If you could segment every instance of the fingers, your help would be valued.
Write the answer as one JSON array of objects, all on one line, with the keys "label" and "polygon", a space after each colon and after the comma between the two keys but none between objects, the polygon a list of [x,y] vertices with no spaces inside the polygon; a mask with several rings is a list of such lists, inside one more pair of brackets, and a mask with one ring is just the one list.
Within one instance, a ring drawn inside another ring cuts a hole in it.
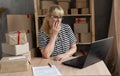
[{"label": "fingers", "polygon": [[54,57],[55,62],[56,61],[59,61],[63,60],[65,56],[63,55],[65,54],[61,54]]},{"label": "fingers", "polygon": [[59,20],[58,20],[54,22],[52,28],[55,30],[59,32],[61,27],[60,24]]},{"label": "fingers", "polygon": [[53,24],[50,30],[51,36],[56,36],[56,38],[61,28],[59,20],[54,22],[53,23]]},{"label": "fingers", "polygon": [[52,25],[56,28],[59,28],[60,26],[60,22],[59,21],[55,21],[54,25]]},{"label": "fingers", "polygon": [[62,57],[57,56],[53,58],[55,59],[53,60],[57,61],[61,61],[62,59]]},{"label": "fingers", "polygon": [[69,57],[69,55],[67,55],[64,53],[65,54],[61,54],[54,57],[55,62],[56,61],[59,61],[64,60],[64,59]]}]

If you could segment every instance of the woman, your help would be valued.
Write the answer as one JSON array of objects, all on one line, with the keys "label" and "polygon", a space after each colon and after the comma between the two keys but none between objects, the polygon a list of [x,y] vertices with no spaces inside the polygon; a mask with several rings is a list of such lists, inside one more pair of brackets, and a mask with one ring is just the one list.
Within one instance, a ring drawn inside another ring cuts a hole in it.
[{"label": "woman", "polygon": [[64,14],[64,12],[62,8],[58,5],[53,5],[55,6],[51,6],[49,9],[47,15],[46,13],[46,17],[45,17],[39,33],[39,45],[40,43],[39,47],[41,51],[43,57],[47,58],[51,57],[55,57],[53,58],[57,61],[59,61],[72,55],[76,52],[76,39],[74,35],[72,30],[69,25],[61,23],[62,22],[62,18]]}]

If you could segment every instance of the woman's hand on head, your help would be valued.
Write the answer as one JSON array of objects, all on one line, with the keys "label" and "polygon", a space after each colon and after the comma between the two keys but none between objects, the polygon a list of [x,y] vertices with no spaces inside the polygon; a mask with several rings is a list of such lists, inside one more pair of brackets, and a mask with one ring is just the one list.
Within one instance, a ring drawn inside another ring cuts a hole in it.
[{"label": "woman's hand on head", "polygon": [[56,36],[56,38],[61,28],[60,23],[59,21],[55,21],[51,27],[50,32],[51,36]]}]

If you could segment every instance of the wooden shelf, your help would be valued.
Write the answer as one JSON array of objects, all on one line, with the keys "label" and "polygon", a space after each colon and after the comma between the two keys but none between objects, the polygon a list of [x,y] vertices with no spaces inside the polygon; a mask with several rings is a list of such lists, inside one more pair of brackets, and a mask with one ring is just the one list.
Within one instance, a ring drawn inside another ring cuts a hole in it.
[{"label": "wooden shelf", "polygon": [[87,43],[75,43],[78,45],[90,45],[92,43],[89,42]]},{"label": "wooden shelf", "polygon": [[[88,2],[85,4],[88,4],[87,8],[89,9],[88,12],[89,10],[88,14],[70,14],[66,13],[68,14],[63,16],[66,18],[68,17],[68,20],[67,18],[68,21],[66,21],[66,19],[63,21],[69,22],[73,24],[69,24],[73,27],[72,28],[74,27],[71,25],[74,25],[75,19],[76,18],[83,18],[81,17],[86,18],[87,21],[89,26],[88,25],[89,29],[88,27],[90,34],[91,32],[91,41],[90,43],[77,43],[78,44],[83,45],[87,45],[91,44],[91,42],[96,41],[95,40],[95,32],[94,17],[94,0],[85,0]],[[38,46],[38,34],[39,28],[41,24],[37,24],[42,22],[38,22],[40,21],[38,20],[43,21],[39,19],[44,19],[39,17],[43,17],[47,16],[42,14],[41,16],[39,12],[40,12],[42,6],[41,5],[41,1],[43,0],[34,0],[34,4],[35,14],[35,24],[36,34],[36,38],[37,48]],[[54,0],[52,1],[56,1],[58,0]],[[69,17],[71,17],[71,21],[70,18]],[[71,7],[70,9],[72,9]]]}]

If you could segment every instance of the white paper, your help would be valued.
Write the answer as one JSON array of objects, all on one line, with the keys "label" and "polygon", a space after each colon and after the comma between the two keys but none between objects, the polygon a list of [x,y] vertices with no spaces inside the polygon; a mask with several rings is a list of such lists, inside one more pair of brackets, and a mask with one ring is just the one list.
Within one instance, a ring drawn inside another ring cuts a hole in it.
[{"label": "white paper", "polygon": [[55,65],[52,65],[52,67],[48,66],[44,66],[36,67],[32,67],[33,71],[33,75],[36,76],[57,76],[61,75],[61,74],[57,68],[56,69]]},{"label": "white paper", "polygon": [[23,56],[17,56],[15,57],[9,57],[9,60],[13,60],[25,58],[27,57]]}]

